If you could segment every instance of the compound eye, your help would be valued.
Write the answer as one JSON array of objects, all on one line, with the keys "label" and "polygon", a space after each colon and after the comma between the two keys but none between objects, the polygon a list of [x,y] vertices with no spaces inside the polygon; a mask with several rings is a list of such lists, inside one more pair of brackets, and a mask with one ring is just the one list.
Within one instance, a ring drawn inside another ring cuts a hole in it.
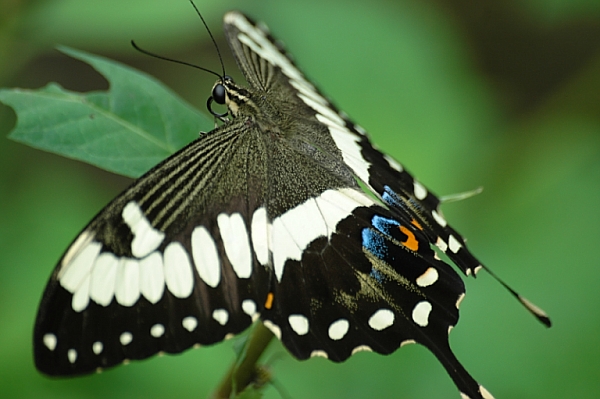
[{"label": "compound eye", "polygon": [[221,105],[225,104],[226,91],[224,85],[220,83],[214,86],[212,93],[212,97],[216,103],[221,104]]}]

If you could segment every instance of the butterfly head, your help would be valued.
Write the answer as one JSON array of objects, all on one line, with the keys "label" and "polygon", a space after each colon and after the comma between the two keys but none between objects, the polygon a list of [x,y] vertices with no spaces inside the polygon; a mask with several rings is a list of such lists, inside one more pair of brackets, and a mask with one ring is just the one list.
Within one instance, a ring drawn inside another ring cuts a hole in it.
[{"label": "butterfly head", "polygon": [[[211,95],[208,100],[207,105],[208,109],[212,115],[226,122],[225,116],[230,115],[234,118],[240,115],[240,109],[243,109],[246,104],[250,104],[250,92],[242,87],[236,84],[231,76],[225,75],[223,77],[217,80],[213,87]],[[222,114],[212,109],[212,103],[213,101],[220,105],[226,105],[228,110]]]}]

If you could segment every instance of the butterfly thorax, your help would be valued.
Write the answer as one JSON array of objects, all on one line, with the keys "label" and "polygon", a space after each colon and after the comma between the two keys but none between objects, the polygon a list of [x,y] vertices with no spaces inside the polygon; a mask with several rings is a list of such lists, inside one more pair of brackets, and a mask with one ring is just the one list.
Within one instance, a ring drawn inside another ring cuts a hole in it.
[{"label": "butterfly thorax", "polygon": [[228,77],[219,81],[215,85],[221,84],[225,89],[225,104],[228,108],[229,113],[233,119],[240,119],[245,118],[247,124],[258,128],[261,132],[270,134],[273,138],[284,137],[285,132],[293,132],[294,130],[290,129],[291,117],[274,104],[266,91],[247,89],[235,83],[232,79]]}]

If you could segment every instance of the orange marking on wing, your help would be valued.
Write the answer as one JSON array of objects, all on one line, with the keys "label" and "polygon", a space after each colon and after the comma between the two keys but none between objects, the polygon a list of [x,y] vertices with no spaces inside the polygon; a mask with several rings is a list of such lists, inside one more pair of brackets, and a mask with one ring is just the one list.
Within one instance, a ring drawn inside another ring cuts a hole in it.
[{"label": "orange marking on wing", "polygon": [[421,225],[416,219],[412,219],[410,223],[418,229],[422,231],[423,229]]},{"label": "orange marking on wing", "polygon": [[267,309],[271,309],[272,305],[273,305],[274,295],[272,292],[269,292],[266,299],[265,304],[265,308]]},{"label": "orange marking on wing", "polygon": [[413,251],[418,251],[419,245],[419,244],[414,235],[414,233],[407,228],[403,226],[399,226],[401,232],[407,236],[407,240],[401,243],[409,249]]}]

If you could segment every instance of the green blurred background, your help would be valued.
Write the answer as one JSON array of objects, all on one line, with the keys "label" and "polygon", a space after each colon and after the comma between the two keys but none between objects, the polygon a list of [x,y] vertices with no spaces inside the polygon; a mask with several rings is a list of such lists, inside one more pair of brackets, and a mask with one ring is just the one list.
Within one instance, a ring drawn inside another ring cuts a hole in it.
[{"label": "green blurred background", "polygon": [[[600,237],[600,0],[534,0],[483,2],[460,0],[372,0],[368,2],[323,0],[302,2],[197,0],[223,51],[228,74],[239,76],[221,33],[221,16],[226,10],[237,7],[266,22],[287,45],[302,68],[338,105],[369,131],[375,142],[405,165],[433,191],[443,196],[484,186],[482,195],[443,207],[447,217],[467,238],[475,254],[520,292],[550,313],[555,326],[547,330],[533,319],[485,272],[467,282],[467,297],[461,307],[461,321],[451,335],[452,348],[468,370],[498,398],[600,398],[600,263],[596,250]],[[0,325],[0,396],[10,398],[203,398],[213,389],[233,358],[232,342],[123,366],[99,375],[67,380],[51,380],[37,373],[32,362],[31,334],[38,302],[51,271],[67,245],[96,212],[129,183],[127,179],[4,139],[17,120],[11,109],[0,104]],[[75,91],[106,89],[108,84],[89,67],[52,49],[59,43],[113,58],[152,74],[200,109],[204,109],[214,76],[144,56],[129,47],[131,38],[148,50],[219,70],[218,59],[205,31],[187,0],[59,0],[49,1],[0,0],[0,87],[37,88],[53,80]],[[276,381],[294,398],[458,398],[456,388],[434,357],[423,347],[408,346],[388,357],[362,353],[339,365],[320,359],[300,362],[293,360],[277,342],[267,353]],[[272,386],[265,391],[268,398],[281,397]]]}]

